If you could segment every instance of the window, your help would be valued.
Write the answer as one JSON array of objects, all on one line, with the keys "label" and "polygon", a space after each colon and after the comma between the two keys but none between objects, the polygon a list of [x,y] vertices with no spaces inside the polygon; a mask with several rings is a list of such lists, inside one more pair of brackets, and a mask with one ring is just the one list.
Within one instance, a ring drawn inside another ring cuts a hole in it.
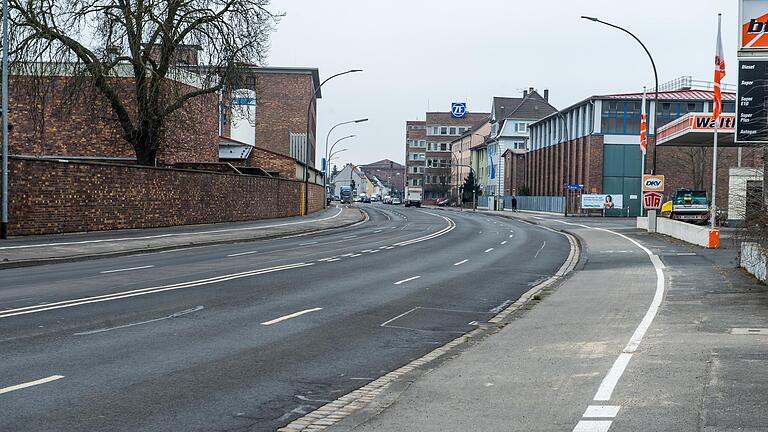
[{"label": "window", "polygon": [[521,133],[526,133],[527,131],[528,124],[524,122],[520,122],[516,123],[516,132]]},{"label": "window", "polygon": [[456,127],[450,127],[449,130],[449,135],[456,135]]},{"label": "window", "polygon": [[440,143],[440,151],[448,151],[448,144],[446,143]]},{"label": "window", "polygon": [[447,135],[448,133],[448,128],[443,126],[444,127],[440,127],[440,135]]}]

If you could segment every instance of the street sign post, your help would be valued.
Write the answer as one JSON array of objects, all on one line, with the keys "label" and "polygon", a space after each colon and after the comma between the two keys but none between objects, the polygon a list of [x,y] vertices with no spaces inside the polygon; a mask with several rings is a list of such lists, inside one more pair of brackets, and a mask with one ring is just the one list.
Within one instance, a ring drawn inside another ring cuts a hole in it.
[{"label": "street sign post", "polygon": [[652,191],[650,192],[644,192],[643,197],[643,205],[646,210],[657,210],[661,209],[663,197],[663,193],[657,192]]}]

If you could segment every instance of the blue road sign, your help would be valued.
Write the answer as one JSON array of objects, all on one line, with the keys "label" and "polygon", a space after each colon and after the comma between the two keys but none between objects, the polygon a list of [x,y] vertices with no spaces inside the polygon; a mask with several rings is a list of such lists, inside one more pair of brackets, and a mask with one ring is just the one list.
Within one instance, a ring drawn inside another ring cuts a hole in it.
[{"label": "blue road sign", "polygon": [[465,118],[467,114],[467,112],[466,103],[461,102],[454,102],[453,104],[452,102],[451,112],[451,116],[454,118]]},{"label": "blue road sign", "polygon": [[584,185],[582,184],[565,184],[564,187],[569,190],[582,190],[584,189]]}]

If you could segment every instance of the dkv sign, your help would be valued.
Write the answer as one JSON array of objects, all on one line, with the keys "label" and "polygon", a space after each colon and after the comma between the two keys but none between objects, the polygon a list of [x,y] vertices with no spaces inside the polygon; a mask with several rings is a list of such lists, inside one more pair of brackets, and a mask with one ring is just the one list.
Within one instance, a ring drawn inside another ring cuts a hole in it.
[{"label": "dkv sign", "polygon": [[642,182],[642,192],[664,192],[664,186],[665,177],[662,175],[643,175]]}]

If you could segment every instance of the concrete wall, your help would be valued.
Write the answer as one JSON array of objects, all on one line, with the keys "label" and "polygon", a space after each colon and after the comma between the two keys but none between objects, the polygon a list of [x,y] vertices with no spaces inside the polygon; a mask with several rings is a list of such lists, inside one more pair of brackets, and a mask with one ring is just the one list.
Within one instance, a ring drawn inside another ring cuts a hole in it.
[{"label": "concrete wall", "polygon": [[[13,157],[10,162],[9,231],[12,236],[142,228],[241,221],[295,216],[301,213],[303,183],[295,180],[200,171],[88,162],[63,162]],[[323,208],[325,201],[322,185],[309,185],[309,211],[314,212]]]},{"label": "concrete wall", "polygon": [[[661,217],[657,217],[657,221],[656,232],[693,244],[708,248],[713,246],[710,243],[710,231],[709,227],[695,225],[684,222],[677,221]],[[637,228],[642,229],[648,229],[648,217],[637,217]]]},{"label": "concrete wall", "polygon": [[749,242],[743,242],[741,245],[740,266],[758,279],[763,282],[768,282],[768,252],[757,243]]}]

